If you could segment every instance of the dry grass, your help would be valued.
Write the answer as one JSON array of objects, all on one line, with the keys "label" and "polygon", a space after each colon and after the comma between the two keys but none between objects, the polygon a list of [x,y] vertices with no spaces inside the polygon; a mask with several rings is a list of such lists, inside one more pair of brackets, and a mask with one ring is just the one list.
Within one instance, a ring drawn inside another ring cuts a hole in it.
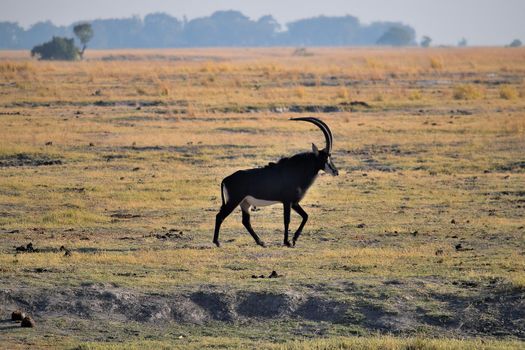
[{"label": "dry grass", "polygon": [[478,99],[483,97],[483,90],[480,88],[472,84],[461,84],[454,87],[453,94],[454,99],[459,100],[473,100]]},{"label": "dry grass", "polygon": [[[313,285],[326,285],[332,297],[353,299],[336,288],[342,281],[375,286],[385,280],[424,281],[427,293],[468,293],[451,283],[466,280],[482,284],[495,280],[508,287],[523,290],[523,210],[525,102],[519,92],[525,72],[524,49],[308,49],[309,56],[293,56],[294,49],[114,51],[90,51],[87,62],[31,62],[21,53],[2,53],[0,60],[0,165],[0,279],[7,289],[23,285],[34,288],[79,286],[86,281],[154,292],[176,289],[191,289],[210,284],[238,290],[308,290]],[[330,107],[340,111],[331,113],[307,112],[324,120],[335,130],[334,160],[342,172],[337,179],[321,175],[303,202],[311,218],[296,249],[282,249],[282,212],[278,205],[253,213],[253,225],[270,247],[266,249],[257,248],[242,227],[238,211],[225,221],[222,232],[223,249],[211,249],[211,236],[215,213],[220,205],[219,180],[237,169],[261,166],[280,157],[309,149],[311,141],[323,145],[322,135],[311,127],[289,121],[289,106],[317,108]],[[406,348],[437,349],[518,347],[523,344],[510,342],[402,339],[389,337],[337,338],[324,339],[286,344],[264,343],[277,348]],[[253,339],[242,335],[229,339],[201,335],[183,346],[253,347]],[[188,240],[159,239],[155,235],[173,227],[184,232]],[[39,253],[14,255],[13,247],[30,242],[43,251]],[[253,280],[250,276],[276,270],[286,277],[272,281]],[[32,163],[6,166],[18,160],[61,160],[61,164],[36,166]],[[63,244],[74,252],[67,258],[56,250]],[[348,106],[351,101],[367,101],[371,108]],[[34,267],[45,267],[57,273],[35,274]],[[14,345],[24,342],[11,333],[8,340]],[[459,243],[474,250],[459,251],[454,248]],[[154,345],[138,340],[129,347]],[[92,343],[85,348],[99,348],[111,345]],[[159,346],[176,346],[159,338]],[[44,337],[36,336],[36,344],[45,344]],[[67,338],[76,345],[80,335]]]}]

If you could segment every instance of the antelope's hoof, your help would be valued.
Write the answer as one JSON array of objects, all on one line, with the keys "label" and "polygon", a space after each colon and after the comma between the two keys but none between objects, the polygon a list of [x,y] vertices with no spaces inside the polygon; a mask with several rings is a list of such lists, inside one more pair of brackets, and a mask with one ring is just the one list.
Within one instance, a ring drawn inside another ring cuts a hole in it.
[{"label": "antelope's hoof", "polygon": [[218,247],[220,247],[220,242],[218,241],[213,241],[214,244]]},{"label": "antelope's hoof", "polygon": [[265,243],[263,241],[259,241],[258,243],[257,241],[257,245],[258,245],[264,248],[266,247]]},{"label": "antelope's hoof", "polygon": [[296,240],[293,240],[292,242],[292,246],[295,247],[296,245]]},{"label": "antelope's hoof", "polygon": [[292,246],[289,241],[285,241],[284,244],[286,246],[290,248],[292,248]]}]

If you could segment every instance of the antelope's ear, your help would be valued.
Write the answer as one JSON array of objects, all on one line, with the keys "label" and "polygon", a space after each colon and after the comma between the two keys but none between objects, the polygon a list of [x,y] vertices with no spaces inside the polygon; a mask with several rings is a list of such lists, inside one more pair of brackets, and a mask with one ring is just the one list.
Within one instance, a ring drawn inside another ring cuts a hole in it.
[{"label": "antelope's ear", "polygon": [[313,143],[312,144],[312,149],[313,153],[317,156],[319,153],[317,146]]}]

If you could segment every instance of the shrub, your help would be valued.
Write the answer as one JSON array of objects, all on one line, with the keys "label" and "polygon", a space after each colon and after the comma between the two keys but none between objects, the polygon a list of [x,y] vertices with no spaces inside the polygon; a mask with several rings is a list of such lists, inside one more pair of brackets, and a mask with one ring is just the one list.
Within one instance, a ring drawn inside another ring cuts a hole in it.
[{"label": "shrub", "polygon": [[510,100],[515,99],[519,96],[518,92],[513,86],[509,85],[502,85],[499,90],[499,92],[500,98]]},{"label": "shrub", "polygon": [[420,90],[412,90],[408,97],[411,101],[421,100],[423,96]]},{"label": "shrub", "polygon": [[343,99],[347,100],[349,97],[349,93],[347,88],[345,87],[340,87],[338,91],[337,92],[337,97]]},{"label": "shrub", "polygon": [[455,86],[453,90],[453,95],[454,99],[461,100],[468,100],[477,99],[481,97],[482,97],[482,92],[479,88],[472,84],[461,84],[456,86]]},{"label": "shrub", "polygon": [[439,58],[433,58],[435,57],[431,58],[430,63],[432,69],[439,70],[443,68],[443,63],[441,59]]},{"label": "shrub", "polygon": [[295,96],[301,99],[304,98],[306,92],[304,88],[305,87],[299,86],[294,89],[294,92]]},{"label": "shrub", "polygon": [[77,60],[79,57],[79,52],[78,48],[74,44],[74,39],[70,39],[61,37],[53,37],[52,41],[39,45],[35,46],[31,51],[31,56],[36,56],[43,60]]}]

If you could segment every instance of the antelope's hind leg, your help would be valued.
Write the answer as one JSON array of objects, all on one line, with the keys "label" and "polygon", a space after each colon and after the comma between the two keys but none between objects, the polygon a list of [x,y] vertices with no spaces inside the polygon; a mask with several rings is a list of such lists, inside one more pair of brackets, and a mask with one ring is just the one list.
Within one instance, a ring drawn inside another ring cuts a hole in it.
[{"label": "antelope's hind leg", "polygon": [[219,231],[222,223],[231,213],[239,203],[240,202],[235,202],[230,200],[230,201],[221,206],[219,213],[216,216],[216,220],[214,234],[213,243],[218,247],[220,247],[219,238]]},{"label": "antelope's hind leg", "polygon": [[242,216],[242,223],[253,238],[255,240],[256,244],[260,246],[265,247],[265,246],[264,242],[262,242],[251,226],[249,208],[250,210],[250,205],[247,201],[243,201],[240,205],[241,206]]}]

